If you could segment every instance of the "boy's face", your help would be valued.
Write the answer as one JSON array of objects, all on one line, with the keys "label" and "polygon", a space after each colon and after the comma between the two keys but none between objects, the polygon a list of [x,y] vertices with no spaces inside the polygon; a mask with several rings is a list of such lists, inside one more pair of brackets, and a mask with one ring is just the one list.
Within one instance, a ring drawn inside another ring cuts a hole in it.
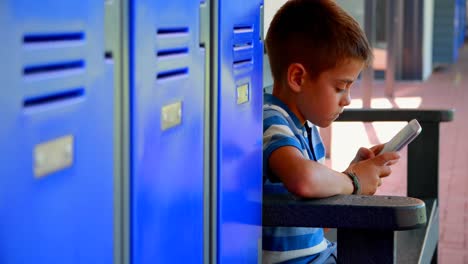
[{"label": "boy's face", "polygon": [[313,79],[306,72],[300,93],[297,100],[297,106],[299,111],[305,119],[320,127],[328,127],[333,121],[337,119],[340,113],[342,113],[344,107],[350,104],[350,90],[351,86],[357,78],[364,65],[362,61],[353,59],[348,59],[333,68],[321,73],[317,78]]}]

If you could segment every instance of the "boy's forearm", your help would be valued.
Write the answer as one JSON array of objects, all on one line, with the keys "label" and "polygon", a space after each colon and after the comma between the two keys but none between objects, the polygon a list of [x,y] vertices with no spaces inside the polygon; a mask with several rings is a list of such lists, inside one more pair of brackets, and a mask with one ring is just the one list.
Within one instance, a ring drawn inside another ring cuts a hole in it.
[{"label": "boy's forearm", "polygon": [[318,198],[327,197],[339,194],[350,194],[354,191],[351,179],[346,175],[331,169],[317,162],[305,159],[297,149],[287,147],[276,150],[270,157],[269,162],[269,166],[272,172],[278,176],[288,190],[298,196],[310,198]]},{"label": "boy's forearm", "polygon": [[309,161],[306,167],[306,171],[302,175],[304,176],[298,178],[298,186],[294,188],[296,195],[309,198],[320,198],[327,197],[339,194],[352,194],[353,190],[353,185],[351,179],[347,175],[331,169],[317,162]]}]

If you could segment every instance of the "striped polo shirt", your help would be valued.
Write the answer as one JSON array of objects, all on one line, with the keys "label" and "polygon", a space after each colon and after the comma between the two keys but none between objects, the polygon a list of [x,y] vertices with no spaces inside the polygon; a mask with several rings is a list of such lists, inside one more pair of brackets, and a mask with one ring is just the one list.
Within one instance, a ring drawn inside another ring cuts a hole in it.
[{"label": "striped polo shirt", "polygon": [[[263,115],[263,168],[264,194],[288,192],[278,178],[272,174],[267,163],[272,152],[281,147],[286,146],[291,146],[295,147],[308,159],[314,160],[323,163],[325,159],[325,149],[316,126],[307,121],[308,125],[311,129],[311,142],[314,149],[309,148],[309,142],[307,130],[305,125],[300,123],[297,117],[290,111],[288,107],[277,98],[270,94],[265,94],[264,98]],[[324,236],[322,228],[302,228],[280,227],[263,227],[263,263],[306,263],[312,260],[321,252],[327,248],[327,242]]]}]

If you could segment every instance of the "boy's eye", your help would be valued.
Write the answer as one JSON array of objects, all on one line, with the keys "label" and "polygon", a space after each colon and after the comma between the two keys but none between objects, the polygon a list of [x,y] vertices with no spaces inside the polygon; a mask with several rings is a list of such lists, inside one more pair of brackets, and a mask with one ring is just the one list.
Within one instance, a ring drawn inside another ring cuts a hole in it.
[{"label": "boy's eye", "polygon": [[337,93],[341,93],[345,91],[346,89],[347,88],[335,87],[335,89]]}]

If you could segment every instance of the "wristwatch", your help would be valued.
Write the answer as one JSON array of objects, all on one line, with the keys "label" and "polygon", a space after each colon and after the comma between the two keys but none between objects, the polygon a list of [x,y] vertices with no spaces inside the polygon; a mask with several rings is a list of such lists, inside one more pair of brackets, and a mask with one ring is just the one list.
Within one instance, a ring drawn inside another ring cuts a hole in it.
[{"label": "wristwatch", "polygon": [[359,194],[361,193],[361,189],[360,185],[359,180],[355,173],[346,171],[342,173],[346,174],[351,180],[353,185],[353,190],[352,194],[354,195]]}]

